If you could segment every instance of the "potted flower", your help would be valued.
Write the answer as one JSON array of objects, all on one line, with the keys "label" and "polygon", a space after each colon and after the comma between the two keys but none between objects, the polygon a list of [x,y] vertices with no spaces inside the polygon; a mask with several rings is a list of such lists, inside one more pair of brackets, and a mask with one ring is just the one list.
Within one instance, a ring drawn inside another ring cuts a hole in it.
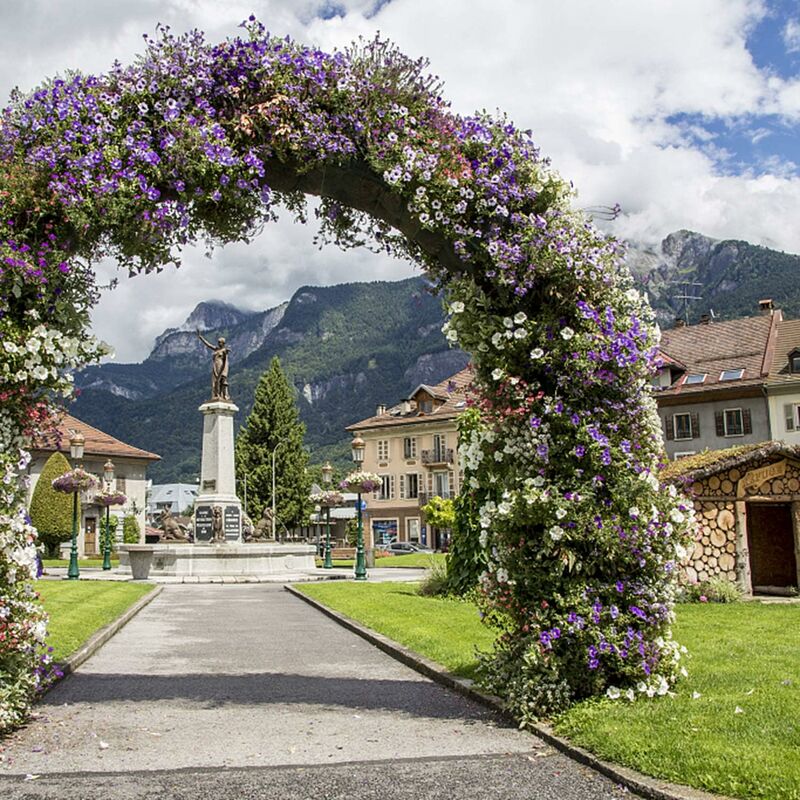
[{"label": "potted flower", "polygon": [[111,550],[110,507],[114,505],[124,505],[127,501],[126,495],[118,491],[107,490],[95,493],[94,502],[106,508],[106,512],[105,531],[103,545],[103,570],[111,570]]},{"label": "potted flower", "polygon": [[380,476],[374,473],[358,471],[354,471],[347,475],[345,479],[340,484],[340,488],[345,489],[350,492],[361,494],[368,494],[376,491],[380,489],[382,485],[382,480]]},{"label": "potted flower", "polygon": [[52,481],[52,486],[54,490],[65,493],[72,494],[76,494],[89,491],[97,485],[97,478],[79,467],[65,473]]},{"label": "potted flower", "polygon": [[344,497],[340,492],[333,490],[314,492],[310,498],[313,503],[324,508],[337,507],[344,505]]}]

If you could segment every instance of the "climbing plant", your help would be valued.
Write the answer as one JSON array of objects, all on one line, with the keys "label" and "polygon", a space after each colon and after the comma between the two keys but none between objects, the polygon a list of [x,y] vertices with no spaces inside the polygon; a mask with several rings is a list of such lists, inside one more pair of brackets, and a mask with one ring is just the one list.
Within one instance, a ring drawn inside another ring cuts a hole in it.
[{"label": "climbing plant", "polygon": [[648,385],[656,353],[656,333],[647,303],[633,287],[618,244],[597,231],[572,205],[572,189],[540,154],[530,136],[502,116],[453,114],[426,68],[378,39],[330,54],[271,36],[251,18],[243,36],[211,46],[198,31],[178,36],[163,28],[134,63],[98,76],[68,73],[27,94],[15,93],[0,119],[0,473],[0,623],[5,634],[0,645],[0,728],[18,722],[37,687],[34,668],[44,632],[29,595],[35,533],[25,518],[22,480],[29,437],[43,427],[57,394],[70,394],[70,370],[101,356],[104,347],[87,335],[88,313],[98,297],[91,264],[106,256],[135,273],[179,263],[182,247],[200,240],[212,245],[251,238],[283,208],[304,221],[306,194],[317,195],[321,237],[345,247],[365,245],[411,258],[437,283],[452,313],[446,333],[474,355],[481,419],[465,448],[488,566],[481,580],[487,620],[501,631],[494,652],[485,659],[485,681],[504,692],[523,721],[599,691],[632,696],[666,691],[677,675],[679,651],[670,636],[672,578],[689,523],[688,510],[659,484],[656,470],[662,441]]}]

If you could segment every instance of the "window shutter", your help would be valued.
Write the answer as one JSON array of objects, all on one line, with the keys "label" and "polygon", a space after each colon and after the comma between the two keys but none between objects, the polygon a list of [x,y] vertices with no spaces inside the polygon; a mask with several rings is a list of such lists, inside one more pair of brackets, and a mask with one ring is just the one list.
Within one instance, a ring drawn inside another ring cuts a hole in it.
[{"label": "window shutter", "polygon": [[399,480],[399,499],[406,499],[406,484],[405,475],[401,473]]},{"label": "window shutter", "polygon": [[674,418],[671,414],[665,417],[665,437],[668,442],[674,440]]},{"label": "window shutter", "polygon": [[700,438],[699,414],[697,413],[690,413],[691,424],[692,438]]},{"label": "window shutter", "polygon": [[448,485],[449,493],[449,497],[451,498],[455,497],[455,479],[453,471],[449,471],[448,474],[449,487]]},{"label": "window shutter", "polygon": [[795,429],[794,409],[795,407],[791,404],[784,405],[785,429],[787,431],[794,431]]},{"label": "window shutter", "polygon": [[751,410],[747,408],[742,410],[742,416],[743,432],[745,435],[752,434]]},{"label": "window shutter", "polygon": [[427,479],[427,493],[429,497],[433,495],[433,476],[431,472],[428,472]]},{"label": "window shutter", "polygon": [[390,480],[390,499],[395,499],[396,495],[396,482],[395,475],[391,475]]},{"label": "window shutter", "polygon": [[715,412],[715,418],[716,436],[722,437],[725,435],[724,418],[723,412]]}]

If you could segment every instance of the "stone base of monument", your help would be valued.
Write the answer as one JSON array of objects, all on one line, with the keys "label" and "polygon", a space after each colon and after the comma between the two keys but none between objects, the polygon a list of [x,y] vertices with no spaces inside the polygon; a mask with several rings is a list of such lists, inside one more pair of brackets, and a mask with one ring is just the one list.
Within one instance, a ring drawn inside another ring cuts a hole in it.
[{"label": "stone base of monument", "polygon": [[[224,577],[260,578],[311,572],[316,571],[315,560],[316,549],[313,545],[301,544],[257,543],[235,543],[227,542],[218,544],[195,544],[167,543],[146,546],[153,551],[149,572],[149,578]],[[133,562],[140,555],[133,550],[144,546],[138,545],[119,545],[119,573],[128,574],[132,572]]]}]

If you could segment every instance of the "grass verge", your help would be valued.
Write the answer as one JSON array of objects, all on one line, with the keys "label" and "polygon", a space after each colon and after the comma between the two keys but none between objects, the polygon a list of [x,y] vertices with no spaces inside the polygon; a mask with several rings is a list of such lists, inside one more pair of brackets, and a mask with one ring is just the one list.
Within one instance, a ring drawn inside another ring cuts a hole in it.
[{"label": "grass verge", "polygon": [[443,553],[429,553],[420,552],[382,557],[376,558],[376,567],[431,568],[433,564],[439,563],[443,565],[446,564],[447,555]]},{"label": "grass verge", "polygon": [[[676,639],[689,648],[692,657],[686,662],[691,676],[680,684],[674,696],[629,703],[604,699],[581,703],[555,721],[556,732],[601,757],[662,779],[746,800],[800,800],[800,664],[798,638],[800,627],[800,605],[744,603],[728,605],[684,605],[677,607]],[[417,596],[415,584],[310,584],[297,588],[321,602],[437,662],[459,676],[474,677],[476,649],[489,649],[493,634],[480,624],[475,607],[465,602]]]},{"label": "grass verge", "polygon": [[[86,558],[78,560],[79,568],[102,567],[103,561],[102,557],[96,558]],[[43,559],[43,565],[45,569],[50,568],[59,567],[68,568],[69,564],[69,559],[46,559]],[[111,558],[112,566],[118,566],[119,562],[119,557],[114,554]]]},{"label": "grass verge", "polygon": [[61,662],[71,655],[98,630],[116,619],[141,597],[152,589],[152,585],[142,584],[90,581],[48,581],[37,581],[36,588],[50,619],[48,627],[48,645],[54,648],[53,658]]},{"label": "grass verge", "polygon": [[423,597],[416,594],[417,585],[412,583],[387,583],[365,584],[337,582],[294,585],[298,590],[353,619],[387,636],[397,642],[441,664],[451,672],[462,677],[474,677],[476,665],[476,648],[489,648],[493,639],[491,632],[481,624],[475,605],[457,600]]}]

